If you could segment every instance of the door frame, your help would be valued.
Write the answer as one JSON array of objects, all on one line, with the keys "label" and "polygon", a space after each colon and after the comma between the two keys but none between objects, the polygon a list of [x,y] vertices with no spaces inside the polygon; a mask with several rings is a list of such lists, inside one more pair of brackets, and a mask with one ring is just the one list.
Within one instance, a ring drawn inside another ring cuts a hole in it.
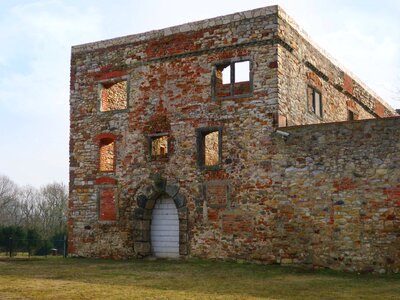
[{"label": "door frame", "polygon": [[152,211],[156,202],[156,200],[163,196],[167,196],[173,200],[178,211],[179,229],[179,256],[182,257],[188,255],[189,244],[188,235],[188,211],[186,198],[179,190],[179,186],[167,183],[166,179],[159,176],[155,178],[153,183],[143,187],[137,194],[136,199],[137,206],[134,210],[133,215],[133,244],[134,252],[137,257],[144,257],[152,255],[151,248],[151,227]]}]

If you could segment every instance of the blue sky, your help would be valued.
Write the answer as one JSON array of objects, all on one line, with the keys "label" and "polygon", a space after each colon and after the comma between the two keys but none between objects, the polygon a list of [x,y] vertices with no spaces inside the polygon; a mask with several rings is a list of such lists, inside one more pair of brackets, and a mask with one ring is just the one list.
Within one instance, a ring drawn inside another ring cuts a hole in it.
[{"label": "blue sky", "polygon": [[43,1],[0,0],[0,138],[0,174],[6,175],[20,185],[32,185],[37,187],[55,181],[68,182],[69,89],[70,46],[78,44],[142,32],[264,6],[279,4],[318,44],[395,108],[400,108],[395,89],[400,89],[400,0],[364,1],[287,0],[277,1],[257,0],[183,1],[177,0],[161,1],[157,0],[137,1],[72,0],[68,1],[54,0]]}]

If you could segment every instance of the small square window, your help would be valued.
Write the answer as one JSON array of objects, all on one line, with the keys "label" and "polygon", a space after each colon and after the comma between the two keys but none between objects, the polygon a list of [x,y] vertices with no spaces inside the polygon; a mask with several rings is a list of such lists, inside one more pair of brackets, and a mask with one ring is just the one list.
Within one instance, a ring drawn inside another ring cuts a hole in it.
[{"label": "small square window", "polygon": [[197,129],[197,144],[198,166],[201,168],[218,168],[222,160],[222,127],[213,127],[211,128],[203,128]]},{"label": "small square window", "polygon": [[313,112],[316,115],[321,118],[323,117],[323,106],[321,93],[313,87],[309,86],[307,90],[308,101],[308,105],[309,111]]},{"label": "small square window", "polygon": [[127,82],[125,79],[124,81],[105,83],[100,84],[100,111],[105,112],[109,111],[122,110],[127,108]]},{"label": "small square window", "polygon": [[246,61],[231,62],[219,64],[214,67],[213,76],[213,98],[227,98],[237,96],[245,96],[250,95],[252,91],[251,84],[251,65],[249,60],[244,60]]},{"label": "small square window", "polygon": [[162,134],[156,134],[149,136],[149,145],[150,159],[153,160],[158,160],[168,158],[169,152],[169,139],[167,134],[166,134],[160,133]]}]

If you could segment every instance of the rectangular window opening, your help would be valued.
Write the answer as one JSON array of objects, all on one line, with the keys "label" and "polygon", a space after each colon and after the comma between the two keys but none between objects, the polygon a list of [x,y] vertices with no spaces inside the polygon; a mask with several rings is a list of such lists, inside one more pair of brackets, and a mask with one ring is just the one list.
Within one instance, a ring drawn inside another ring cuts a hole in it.
[{"label": "rectangular window opening", "polygon": [[109,83],[105,83],[101,84],[101,89],[100,93],[101,101],[100,110],[103,112],[109,111],[122,110],[127,108],[127,81],[126,80],[117,82]]},{"label": "rectangular window opening", "polygon": [[222,68],[221,72],[220,70],[222,77],[222,84],[230,84],[231,82],[231,69],[230,65],[227,66]]},{"label": "rectangular window opening", "polygon": [[205,135],[204,139],[205,149],[205,166],[215,166],[219,164],[219,133],[218,131],[214,131]]},{"label": "rectangular window opening", "polygon": [[228,97],[247,95],[251,93],[251,72],[250,63],[249,59],[244,61],[232,62],[218,65],[215,67],[214,80],[214,96],[217,98],[230,98]]},{"label": "rectangular window opening", "polygon": [[231,92],[231,68],[230,64],[221,64],[223,65],[216,66],[215,73],[215,86],[216,96],[219,97],[226,97],[230,96]]},{"label": "rectangular window opening", "polygon": [[348,118],[347,118],[349,121],[358,120],[358,114],[352,110],[348,109]]},{"label": "rectangular window opening", "polygon": [[100,142],[99,156],[100,160],[99,163],[99,167],[100,171],[105,172],[110,172],[114,171],[114,154],[115,144],[113,140],[111,139],[101,139]]},{"label": "rectangular window opening", "polygon": [[356,119],[354,117],[354,112],[350,110],[348,110],[348,120],[352,121],[352,120]]},{"label": "rectangular window opening", "polygon": [[247,82],[250,81],[250,62],[248,61],[241,61],[243,62],[239,62],[235,63],[235,83],[243,82]]},{"label": "rectangular window opening", "polygon": [[222,128],[204,128],[202,129],[197,129],[198,165],[202,168],[211,168],[219,166],[221,162],[222,150],[221,151],[222,143]]},{"label": "rectangular window opening", "polygon": [[310,100],[309,101],[309,110],[319,117],[322,118],[323,116],[323,106],[321,93],[312,87],[309,86],[307,90],[307,95]]},{"label": "rectangular window opening", "polygon": [[161,135],[163,136],[158,136],[150,137],[150,143],[151,141],[150,149],[151,153],[150,155],[152,160],[162,159],[168,157],[169,148],[168,143],[168,136],[166,135]]}]

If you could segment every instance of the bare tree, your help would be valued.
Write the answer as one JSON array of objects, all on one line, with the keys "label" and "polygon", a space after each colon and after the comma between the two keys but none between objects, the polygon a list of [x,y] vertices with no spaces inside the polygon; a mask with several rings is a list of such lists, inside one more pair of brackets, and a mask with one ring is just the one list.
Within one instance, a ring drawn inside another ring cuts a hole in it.
[{"label": "bare tree", "polygon": [[11,225],[18,226],[22,226],[27,229],[35,229],[39,231],[44,238],[49,238],[55,234],[60,233],[65,233],[67,226],[67,190],[64,184],[60,183],[54,183],[46,185],[39,190],[29,186],[20,188],[6,176],[0,176],[0,225],[7,226]]},{"label": "bare tree", "polygon": [[22,225],[26,228],[32,228],[39,229],[40,219],[38,215],[37,204],[39,196],[37,190],[32,187],[28,186],[21,189],[19,193],[20,213],[21,211]]},{"label": "bare tree", "polygon": [[18,212],[19,208],[18,201],[18,186],[11,180],[6,176],[0,175],[0,223],[8,225],[14,225],[18,220],[14,218]]},{"label": "bare tree", "polygon": [[67,220],[67,191],[65,185],[61,183],[53,183],[47,185],[40,190],[40,197],[37,206],[38,212],[40,216],[41,220],[41,230],[47,237],[56,233],[65,232],[66,228]]}]

